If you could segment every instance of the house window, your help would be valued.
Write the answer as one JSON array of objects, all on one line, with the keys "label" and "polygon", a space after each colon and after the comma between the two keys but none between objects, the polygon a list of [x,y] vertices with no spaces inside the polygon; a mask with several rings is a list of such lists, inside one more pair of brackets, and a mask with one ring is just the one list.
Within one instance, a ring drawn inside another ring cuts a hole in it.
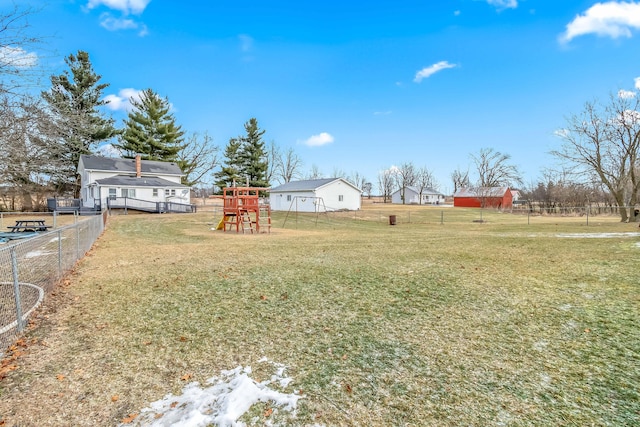
[{"label": "house window", "polygon": [[344,200],[344,196],[343,195],[339,195],[338,197],[338,201],[341,202],[345,201]]},{"label": "house window", "polygon": [[289,195],[291,194],[287,195],[287,201],[290,202],[291,200],[291,195]]},{"label": "house window", "polygon": [[177,190],[173,189],[165,189],[165,196],[175,196],[176,193],[174,192]]},{"label": "house window", "polygon": [[121,197],[128,198],[135,198],[135,189],[128,189],[124,188],[122,189],[121,190]]},{"label": "house window", "polygon": [[116,188],[109,188],[109,199],[111,200],[115,200],[117,196]]},{"label": "house window", "polygon": [[152,196],[154,197],[158,197],[158,190],[157,188],[153,188],[152,192]]}]

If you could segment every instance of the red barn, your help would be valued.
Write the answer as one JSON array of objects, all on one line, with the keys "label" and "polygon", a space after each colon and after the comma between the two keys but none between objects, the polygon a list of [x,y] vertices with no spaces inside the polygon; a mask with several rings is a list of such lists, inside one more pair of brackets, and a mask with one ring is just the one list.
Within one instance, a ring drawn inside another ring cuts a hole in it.
[{"label": "red barn", "polygon": [[454,207],[498,208],[499,209],[512,208],[513,198],[512,193],[509,187],[478,187],[476,188],[463,188],[454,194]]}]

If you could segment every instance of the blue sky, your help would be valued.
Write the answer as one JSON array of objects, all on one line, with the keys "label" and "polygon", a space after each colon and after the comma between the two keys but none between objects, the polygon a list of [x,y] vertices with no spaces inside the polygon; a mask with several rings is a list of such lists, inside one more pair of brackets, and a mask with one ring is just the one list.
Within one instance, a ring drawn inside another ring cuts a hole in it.
[{"label": "blue sky", "polygon": [[[222,150],[230,138],[243,134],[245,121],[255,116],[267,140],[285,149],[292,146],[304,163],[305,174],[314,164],[327,178],[338,170],[363,174],[376,186],[379,171],[407,162],[432,170],[444,193],[452,190],[450,175],[455,168],[469,169],[475,179],[470,155],[486,147],[511,155],[527,183],[537,180],[543,168],[554,164],[549,152],[562,142],[554,135],[570,115],[581,111],[586,101],[603,100],[623,89],[628,96],[640,89],[638,52],[640,32],[640,2],[560,0],[410,0],[351,2],[328,0],[321,2],[268,1],[70,0],[30,1],[41,10],[29,18],[33,33],[47,37],[43,52],[34,52],[51,75],[65,70],[64,57],[79,50],[88,51],[95,69],[110,86],[105,93],[111,102],[109,111],[120,125],[126,114],[127,98],[148,87],[171,101],[177,121],[188,132],[208,132]],[[10,3],[0,0],[5,9]]]}]

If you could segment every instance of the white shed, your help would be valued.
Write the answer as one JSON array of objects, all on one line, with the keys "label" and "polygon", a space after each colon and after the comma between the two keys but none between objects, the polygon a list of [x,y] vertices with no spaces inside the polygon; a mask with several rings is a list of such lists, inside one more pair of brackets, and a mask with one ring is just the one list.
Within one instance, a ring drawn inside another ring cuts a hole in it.
[{"label": "white shed", "polygon": [[[418,188],[410,186],[405,188],[404,199],[405,197],[405,204],[443,204],[445,201],[445,196],[441,193],[431,188],[424,188],[421,196]],[[391,194],[392,203],[397,204],[402,204],[402,189],[399,189]]]},{"label": "white shed", "polygon": [[271,189],[269,198],[271,210],[276,211],[318,212],[345,210],[359,210],[361,206],[361,197],[362,191],[344,179],[340,178],[321,179],[297,181],[292,181]]}]

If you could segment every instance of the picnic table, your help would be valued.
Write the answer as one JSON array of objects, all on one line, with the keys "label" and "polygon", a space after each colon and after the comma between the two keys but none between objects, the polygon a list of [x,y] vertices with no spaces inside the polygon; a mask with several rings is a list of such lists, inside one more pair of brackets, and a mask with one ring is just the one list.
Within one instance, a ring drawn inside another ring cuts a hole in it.
[{"label": "picnic table", "polygon": [[51,226],[46,225],[44,220],[16,220],[16,225],[7,227],[13,232],[32,232],[47,231]]}]

